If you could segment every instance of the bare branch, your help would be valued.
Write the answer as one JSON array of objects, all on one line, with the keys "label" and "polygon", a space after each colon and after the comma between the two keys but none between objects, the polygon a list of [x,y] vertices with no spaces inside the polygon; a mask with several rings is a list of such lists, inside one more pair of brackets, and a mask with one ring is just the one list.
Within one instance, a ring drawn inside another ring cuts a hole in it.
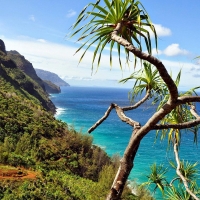
[{"label": "bare branch", "polygon": [[140,126],[139,122],[137,122],[128,117],[124,114],[123,109],[116,105],[115,107],[116,109],[117,114],[122,121],[125,122],[130,125],[134,127],[135,128],[139,128]]},{"label": "bare branch", "polygon": [[200,96],[180,96],[182,97],[178,97],[177,103],[178,105],[183,104],[194,102],[200,102]]},{"label": "bare branch", "polygon": [[100,118],[89,130],[88,128],[88,133],[90,133],[98,127],[109,115],[112,110],[115,106],[116,105],[112,103],[107,110],[102,118]]},{"label": "bare branch", "polygon": [[[138,107],[147,100],[150,95],[150,91],[148,90],[146,94],[140,101],[135,104],[134,105],[120,108],[117,104],[112,103],[107,110],[102,118],[100,118],[89,130],[88,128],[88,133],[90,133],[94,130],[102,123],[103,123],[104,120],[106,120],[113,108],[117,108],[116,111],[120,119],[130,125],[134,127],[135,126],[139,126],[139,123],[125,116],[126,115],[122,112],[125,111],[132,110],[137,108]],[[117,111],[118,108],[118,113]]]},{"label": "bare branch", "polygon": [[181,129],[190,128],[196,126],[200,124],[200,116],[199,118],[190,122],[181,123],[177,124],[163,124],[165,125],[159,124],[155,125],[152,129],[153,130],[157,130],[168,129],[172,128],[177,129]]},{"label": "bare branch", "polygon": [[180,161],[178,154],[178,149],[177,151],[178,145],[176,142],[174,145],[174,149],[175,157],[177,165],[176,172],[178,176],[179,176],[183,183],[187,192],[196,200],[200,200],[189,188],[188,183],[186,179],[182,174],[180,170],[181,166]]},{"label": "bare branch", "polygon": [[102,123],[103,123],[104,119],[105,121],[114,107],[116,110],[116,112],[120,119],[124,122],[125,122],[133,127],[137,127],[138,129],[138,125],[140,128],[140,126],[139,122],[137,122],[126,116],[123,111],[123,108],[120,107],[116,104],[112,103],[107,110],[102,118],[99,119],[88,131],[88,133],[90,133],[94,130]]},{"label": "bare branch", "polygon": [[135,104],[131,106],[123,107],[122,110],[125,111],[136,109],[138,107],[147,100],[148,100],[148,99],[150,95],[150,91],[149,89],[146,93],[146,94],[140,101]]},{"label": "bare branch", "polygon": [[191,105],[190,108],[191,108],[190,111],[193,116],[197,119],[200,118],[200,117],[197,113],[196,109],[194,105]]}]

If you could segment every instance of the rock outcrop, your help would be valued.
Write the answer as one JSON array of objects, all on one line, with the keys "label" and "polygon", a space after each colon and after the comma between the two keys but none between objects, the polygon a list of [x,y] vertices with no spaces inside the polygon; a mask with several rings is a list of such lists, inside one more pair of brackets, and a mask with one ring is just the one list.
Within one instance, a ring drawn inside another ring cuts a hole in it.
[{"label": "rock outcrop", "polygon": [[43,82],[37,75],[34,68],[33,67],[32,63],[30,63],[27,59],[26,61],[25,57],[18,52],[14,50],[10,50],[12,51],[7,51],[7,55],[10,59],[14,61],[18,68],[20,69],[34,80],[44,89],[45,89],[45,87]]}]

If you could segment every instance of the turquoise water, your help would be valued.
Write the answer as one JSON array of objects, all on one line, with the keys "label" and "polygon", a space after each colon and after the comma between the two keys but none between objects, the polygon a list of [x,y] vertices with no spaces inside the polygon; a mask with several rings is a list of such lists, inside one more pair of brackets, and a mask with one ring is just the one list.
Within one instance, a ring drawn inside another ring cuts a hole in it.
[{"label": "turquoise water", "polygon": [[[128,98],[128,89],[105,88],[73,87],[62,87],[62,93],[51,95],[51,98],[57,108],[56,118],[64,121],[73,126],[76,130],[87,134],[87,130],[98,120],[102,117],[111,103],[116,103],[120,106],[125,106],[130,105]],[[135,160],[134,167],[129,178],[130,180],[134,180],[140,183],[147,181],[146,174],[148,174],[149,166],[155,162],[169,166],[169,161],[174,159],[173,151],[167,147],[167,141],[160,141],[159,139],[155,140],[155,133],[153,130],[143,138]],[[95,131],[90,134],[93,136],[93,143],[101,147],[111,156],[115,154],[123,155],[124,150],[127,145],[133,129],[128,125],[120,120],[114,110],[113,110],[110,115]],[[198,152],[199,141],[197,145],[193,143],[193,136],[191,132],[187,133],[183,132],[181,140],[182,144],[180,150],[180,158],[192,162],[200,161],[200,155]],[[155,108],[150,103],[146,103],[138,109],[132,111],[126,112],[127,116],[128,116],[142,124],[144,124],[155,110]],[[174,176],[174,171],[168,171],[168,177],[173,178]],[[200,110],[198,106],[196,110]],[[156,197],[160,196],[158,193]]]}]

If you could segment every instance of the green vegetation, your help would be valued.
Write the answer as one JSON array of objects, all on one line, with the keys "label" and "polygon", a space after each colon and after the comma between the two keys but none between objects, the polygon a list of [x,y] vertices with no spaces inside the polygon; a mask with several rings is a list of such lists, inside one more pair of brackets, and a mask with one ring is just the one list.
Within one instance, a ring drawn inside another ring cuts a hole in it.
[{"label": "green vegetation", "polygon": [[[74,129],[61,121],[55,119],[51,112],[47,112],[41,104],[38,98],[39,92],[36,85],[33,80],[16,67],[13,61],[7,58],[5,54],[0,51],[1,55],[0,60],[0,199],[5,200],[39,199],[78,200],[102,200],[106,197],[120,161],[116,158],[110,159],[102,149],[92,144],[92,137],[75,131]],[[121,199],[133,199],[130,189],[127,186]],[[30,93],[30,88],[35,91]]]},{"label": "green vegetation", "polygon": [[48,97],[48,95],[40,85],[34,80],[19,69],[13,60],[12,60],[6,55],[1,51],[0,58],[0,69],[1,79],[5,79],[3,80],[7,83],[3,84],[5,85],[9,83],[14,87],[14,90],[19,90],[28,98],[33,100],[33,96],[37,102],[40,102],[41,106],[43,106],[47,111],[51,111],[53,114],[55,111],[55,107],[51,101]]}]

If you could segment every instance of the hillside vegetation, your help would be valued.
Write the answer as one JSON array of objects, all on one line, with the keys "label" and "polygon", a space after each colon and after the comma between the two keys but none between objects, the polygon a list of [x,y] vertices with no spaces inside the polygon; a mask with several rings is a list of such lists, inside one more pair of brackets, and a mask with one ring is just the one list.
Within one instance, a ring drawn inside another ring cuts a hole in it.
[{"label": "hillside vegetation", "polygon": [[[36,199],[83,200],[96,200],[105,199],[118,165],[118,159],[108,157],[106,153],[99,147],[92,145],[92,137],[75,131],[74,129],[61,121],[55,119],[52,112],[48,112],[54,105],[48,106],[51,102],[37,83],[19,69],[11,59],[9,59],[4,51],[0,51],[0,165],[6,167],[10,168],[18,174],[12,167],[16,167],[20,170],[19,174],[29,173],[32,171],[34,178],[17,178],[9,179],[0,174],[0,199],[7,200]],[[135,199],[127,187],[122,198],[123,199]]]}]

